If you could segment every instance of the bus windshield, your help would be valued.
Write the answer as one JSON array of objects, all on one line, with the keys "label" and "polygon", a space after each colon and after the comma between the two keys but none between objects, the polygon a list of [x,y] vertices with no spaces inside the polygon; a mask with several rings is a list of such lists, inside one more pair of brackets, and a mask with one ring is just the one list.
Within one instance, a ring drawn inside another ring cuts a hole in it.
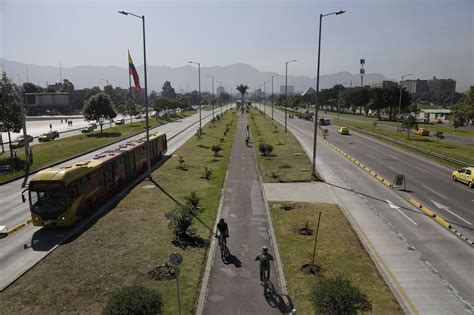
[{"label": "bus windshield", "polygon": [[42,217],[44,219],[54,219],[61,214],[67,210],[67,200],[65,191],[64,186],[60,183],[54,183],[49,184],[45,183],[30,183],[30,197],[31,211]]}]

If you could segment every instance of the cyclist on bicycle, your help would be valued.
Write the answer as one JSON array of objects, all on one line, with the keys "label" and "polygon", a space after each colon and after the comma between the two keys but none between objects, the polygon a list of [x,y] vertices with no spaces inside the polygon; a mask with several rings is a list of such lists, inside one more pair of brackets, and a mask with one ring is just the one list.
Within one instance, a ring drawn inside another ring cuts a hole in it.
[{"label": "cyclist on bicycle", "polygon": [[263,245],[261,254],[256,257],[254,261],[259,261],[260,271],[260,285],[262,285],[263,281],[268,280],[269,280],[270,276],[270,261],[274,260],[273,256],[269,253],[268,252],[268,247]]},{"label": "cyclist on bicycle", "polygon": [[[217,232],[219,232],[219,234],[222,238],[222,245],[226,246],[226,238],[228,238],[229,237],[228,226],[226,222],[225,222],[223,218],[221,218],[218,223],[217,225],[217,229],[215,236],[218,237],[218,233]],[[221,245],[220,243],[219,245]]]}]

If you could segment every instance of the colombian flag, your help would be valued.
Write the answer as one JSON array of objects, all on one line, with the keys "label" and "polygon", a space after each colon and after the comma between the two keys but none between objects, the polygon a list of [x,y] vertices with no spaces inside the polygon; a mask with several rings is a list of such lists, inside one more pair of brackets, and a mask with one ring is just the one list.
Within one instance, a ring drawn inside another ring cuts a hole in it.
[{"label": "colombian flag", "polygon": [[129,51],[128,52],[129,70],[129,75],[133,76],[135,86],[135,90],[136,92],[140,92],[141,90],[138,73],[137,72],[134,65],[131,57]]}]

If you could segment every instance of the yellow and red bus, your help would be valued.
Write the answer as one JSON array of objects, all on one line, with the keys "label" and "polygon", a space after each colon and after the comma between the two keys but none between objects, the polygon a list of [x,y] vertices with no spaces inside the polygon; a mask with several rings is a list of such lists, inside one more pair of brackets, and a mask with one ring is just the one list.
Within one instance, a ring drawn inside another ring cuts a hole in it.
[{"label": "yellow and red bus", "polygon": [[[38,226],[50,225],[55,226],[69,226],[74,224],[77,220],[90,214],[97,209],[99,205],[125,186],[129,181],[145,171],[147,167],[145,140],[141,139],[136,141],[131,141],[121,145],[115,149],[99,153],[91,159],[79,162],[66,166],[49,168],[36,173],[31,179],[28,187],[30,208],[33,225]],[[167,151],[167,143],[166,134],[150,134],[150,156],[152,162],[156,161]]]}]

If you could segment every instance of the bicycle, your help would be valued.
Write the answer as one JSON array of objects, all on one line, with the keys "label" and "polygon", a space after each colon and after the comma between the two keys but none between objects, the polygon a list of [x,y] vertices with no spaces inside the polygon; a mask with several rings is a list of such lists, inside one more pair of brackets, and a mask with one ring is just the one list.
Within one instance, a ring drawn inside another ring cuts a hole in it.
[{"label": "bicycle", "polygon": [[226,257],[229,255],[229,251],[227,247],[226,240],[226,238],[223,234],[219,233],[220,234],[215,236],[218,238],[218,243],[220,248],[221,256]]}]

